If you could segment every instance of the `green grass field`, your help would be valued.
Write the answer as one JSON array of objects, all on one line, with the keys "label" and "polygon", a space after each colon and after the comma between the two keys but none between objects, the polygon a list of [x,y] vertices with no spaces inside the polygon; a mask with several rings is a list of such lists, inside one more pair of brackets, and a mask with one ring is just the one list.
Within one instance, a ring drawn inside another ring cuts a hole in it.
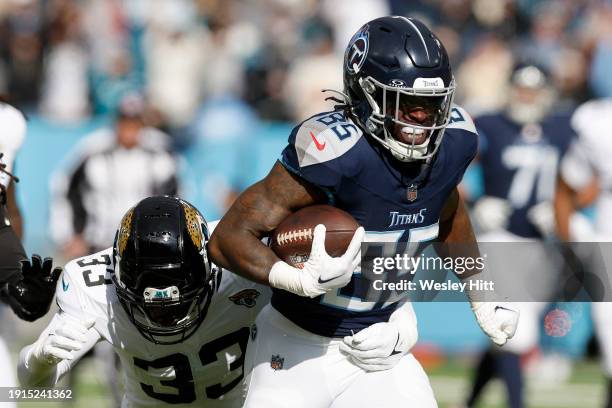
[{"label": "green grass field", "polygon": [[[587,361],[576,364],[569,382],[555,386],[545,385],[526,380],[526,407],[533,408],[602,408],[605,395],[604,380],[597,361]],[[469,381],[471,377],[470,366],[467,362],[458,360],[451,360],[445,364],[428,372],[440,408],[453,408],[458,406],[465,398],[469,388]],[[501,381],[495,380],[487,386],[481,398],[479,408],[506,408],[506,391]]]},{"label": "green grass field", "polygon": [[[568,383],[555,386],[544,386],[531,382],[527,382],[527,407],[532,408],[599,408],[603,406],[604,392],[604,379],[596,361],[585,361],[577,364],[574,368],[571,379]],[[440,408],[453,408],[458,407],[465,397],[469,384],[471,362],[463,359],[449,359],[443,364],[428,371]],[[72,404],[62,403],[20,403],[19,408],[56,408],[68,406],[76,408],[107,408],[112,407],[112,401],[104,383],[104,379],[98,377],[91,360],[84,360],[78,372],[78,377],[74,385],[75,399]],[[480,408],[505,408],[505,390],[502,384],[497,380],[490,383],[484,394],[480,404]]]}]

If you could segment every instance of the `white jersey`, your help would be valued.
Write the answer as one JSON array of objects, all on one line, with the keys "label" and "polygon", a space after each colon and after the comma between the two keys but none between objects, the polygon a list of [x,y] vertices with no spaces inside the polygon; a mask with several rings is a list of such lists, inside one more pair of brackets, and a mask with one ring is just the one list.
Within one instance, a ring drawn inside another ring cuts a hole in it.
[{"label": "white jersey", "polygon": [[113,345],[121,360],[125,382],[124,406],[137,407],[184,403],[194,406],[219,407],[241,407],[243,395],[244,359],[247,344],[255,319],[261,307],[269,302],[269,289],[224,270],[218,278],[219,284],[203,322],[194,334],[183,342],[172,345],[159,345],[145,339],[132,323],[117,298],[111,277],[112,247],[96,254],[75,260],[67,264],[57,289],[57,302],[62,311],[80,319],[95,318],[94,329],[99,333],[100,337]]},{"label": "white jersey", "polygon": [[[25,118],[21,112],[15,108],[5,103],[0,103],[0,153],[4,153],[0,162],[7,165],[6,170],[10,172],[12,171],[14,159],[24,140],[26,131],[26,122]],[[10,179],[6,174],[0,172],[0,182],[4,187],[8,187]]]},{"label": "white jersey", "polygon": [[587,102],[580,106],[573,115],[572,124],[578,136],[561,162],[561,174],[566,183],[576,191],[586,187],[596,175],[598,179],[601,191],[596,204],[597,214],[596,227],[599,233],[612,235],[612,159],[612,139],[609,134],[612,127],[612,99],[603,99]]}]

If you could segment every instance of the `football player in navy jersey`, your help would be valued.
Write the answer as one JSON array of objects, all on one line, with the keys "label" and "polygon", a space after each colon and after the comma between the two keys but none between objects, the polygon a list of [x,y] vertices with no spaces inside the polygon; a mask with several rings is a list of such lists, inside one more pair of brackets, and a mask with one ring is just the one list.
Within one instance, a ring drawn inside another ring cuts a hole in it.
[{"label": "football player in navy jersey", "polygon": [[[292,407],[335,407],[406,406],[433,407],[437,405],[425,373],[410,353],[405,354],[393,368],[383,371],[361,365],[372,353],[403,354],[416,335],[398,330],[392,323],[393,313],[402,302],[375,302],[365,296],[371,284],[359,269],[360,241],[395,242],[415,242],[430,241],[473,243],[473,254],[477,255],[474,235],[464,206],[455,189],[477,149],[477,135],[472,121],[465,111],[452,104],[455,84],[447,53],[437,37],[419,20],[391,15],[370,21],[353,36],[345,52],[343,101],[335,110],[315,115],[295,127],[280,158],[266,178],[252,186],[240,196],[215,230],[209,246],[210,255],[216,263],[273,288],[272,304],[261,311],[257,319],[257,337],[250,339],[246,362],[252,368],[245,407],[286,407],[289,400]],[[280,260],[260,239],[275,229],[285,217],[300,208],[317,203],[330,203],[348,212],[364,227],[357,230],[347,251],[342,257],[332,258],[324,250],[325,228],[321,225],[315,227],[311,254],[301,270]],[[475,316],[484,332],[500,345],[513,335],[519,314],[499,303],[471,301]],[[367,332],[370,338],[367,342],[361,339]]]},{"label": "football player in navy jersey", "polygon": [[[521,63],[516,66],[510,79],[510,90],[508,103],[504,109],[478,117],[475,121],[481,141],[480,145],[479,160],[482,167],[484,194],[475,204],[473,214],[479,230],[479,242],[526,242],[550,238],[554,232],[554,213],[552,204],[559,162],[575,135],[570,124],[570,113],[553,111],[553,105],[555,92],[547,72],[541,67],[528,63]],[[546,303],[524,302],[514,305],[521,311],[521,320],[514,337],[502,350],[494,347],[483,354],[476,369],[473,387],[467,401],[468,408],[474,406],[483,388],[492,377],[497,376],[503,380],[508,391],[509,406],[513,408],[523,407],[522,377],[519,357],[537,345],[540,321],[539,317]],[[555,268],[551,254],[547,254],[545,247],[531,246],[533,250],[543,251],[537,256],[538,266],[531,259],[522,266],[520,260],[508,259],[505,263],[508,268],[530,271],[535,275],[552,274]]]}]

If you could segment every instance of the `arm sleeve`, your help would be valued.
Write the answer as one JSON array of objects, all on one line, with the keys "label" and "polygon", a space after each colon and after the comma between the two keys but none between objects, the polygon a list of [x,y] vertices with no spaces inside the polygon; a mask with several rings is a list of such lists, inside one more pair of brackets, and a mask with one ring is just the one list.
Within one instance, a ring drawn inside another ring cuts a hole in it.
[{"label": "arm sleeve", "polygon": [[78,352],[72,352],[74,356],[72,360],[63,360],[55,365],[51,365],[44,361],[40,361],[36,358],[36,354],[41,354],[46,339],[50,336],[69,319],[79,319],[76,317],[72,316],[65,312],[59,311],[40,335],[36,342],[23,348],[19,354],[18,373],[19,381],[22,386],[41,387],[46,387],[55,386],[60,380],[101,338],[100,334],[92,327],[87,333],[87,341]]}]

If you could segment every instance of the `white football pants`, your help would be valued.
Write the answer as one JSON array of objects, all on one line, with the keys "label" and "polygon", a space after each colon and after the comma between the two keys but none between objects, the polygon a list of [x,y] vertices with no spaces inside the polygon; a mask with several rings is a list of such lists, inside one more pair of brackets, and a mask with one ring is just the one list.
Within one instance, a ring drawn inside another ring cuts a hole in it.
[{"label": "white football pants", "polygon": [[367,372],[352,364],[338,349],[341,340],[315,335],[298,327],[275,310],[271,305],[267,305],[256,318],[257,333],[255,338],[251,337],[247,350],[245,365],[246,378],[244,387],[249,387],[244,408],[338,408],[407,407],[432,408],[437,406],[427,375],[412,354],[407,354],[393,369],[377,372]]}]

